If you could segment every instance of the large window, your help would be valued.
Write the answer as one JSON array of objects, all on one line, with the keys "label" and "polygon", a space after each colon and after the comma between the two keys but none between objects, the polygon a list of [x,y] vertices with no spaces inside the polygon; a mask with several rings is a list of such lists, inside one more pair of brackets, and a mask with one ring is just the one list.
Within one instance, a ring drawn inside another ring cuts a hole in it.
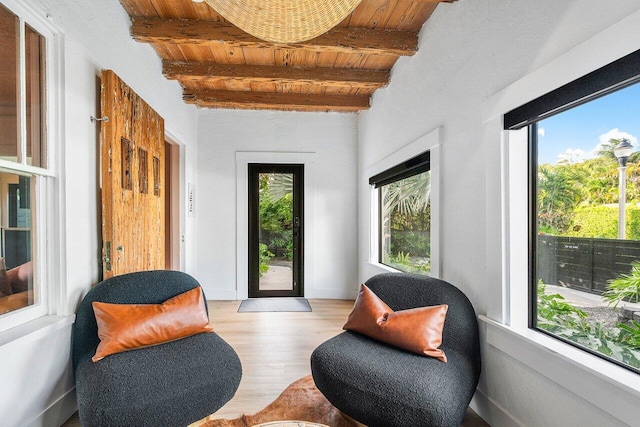
[{"label": "large window", "polygon": [[370,178],[370,183],[378,190],[379,210],[379,257],[378,262],[401,271],[428,275],[431,271],[431,187],[430,152],[427,151],[401,164],[389,169]]},{"label": "large window", "polygon": [[636,372],[640,372],[640,153],[638,149],[640,122],[637,106],[640,101],[640,50],[516,109],[505,115],[505,127],[512,130],[529,127],[530,235],[529,239],[530,291],[529,326]]},{"label": "large window", "polygon": [[23,18],[26,13],[8,9],[20,6],[8,1],[6,7],[0,4],[0,59],[0,143],[0,331],[34,317],[46,313],[44,288],[38,274],[46,263],[45,248],[39,246],[39,242],[46,242],[45,234],[46,230],[46,219],[52,209],[46,205],[47,195],[53,178],[48,170],[47,142],[46,55],[46,38]]}]

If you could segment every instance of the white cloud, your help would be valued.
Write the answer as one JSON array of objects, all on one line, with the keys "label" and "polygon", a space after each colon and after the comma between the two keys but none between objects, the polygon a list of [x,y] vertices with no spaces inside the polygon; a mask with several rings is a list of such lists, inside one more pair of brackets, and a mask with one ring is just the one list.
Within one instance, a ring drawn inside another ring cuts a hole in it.
[{"label": "white cloud", "polygon": [[572,164],[579,163],[585,160],[586,158],[584,150],[580,149],[574,149],[568,148],[565,152],[558,155],[557,164]]},{"label": "white cloud", "polygon": [[544,137],[545,135],[545,129],[541,127],[538,127],[538,134],[540,137]]},{"label": "white cloud", "polygon": [[615,128],[599,136],[599,142],[594,149],[590,151],[588,157],[591,158],[595,157],[605,144],[606,144],[612,139],[618,139],[627,138],[634,147],[638,147],[638,138],[626,132],[621,131],[617,128]]}]

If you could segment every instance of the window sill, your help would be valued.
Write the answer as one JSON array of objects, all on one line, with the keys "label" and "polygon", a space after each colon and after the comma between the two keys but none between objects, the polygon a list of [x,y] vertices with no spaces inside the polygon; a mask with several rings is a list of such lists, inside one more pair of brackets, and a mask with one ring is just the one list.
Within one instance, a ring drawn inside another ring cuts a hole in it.
[{"label": "window sill", "polygon": [[75,320],[75,315],[61,316],[44,316],[7,330],[0,333],[0,357],[13,352],[27,344],[33,342],[61,329],[73,324]]},{"label": "window sill", "polygon": [[590,403],[630,426],[637,422],[637,409],[640,398],[640,375],[634,373],[562,342],[527,328],[519,328],[501,324],[480,314],[479,321],[486,329],[486,340],[488,344],[518,361]]},{"label": "window sill", "polygon": [[401,271],[381,263],[373,262],[369,262],[365,264],[368,266],[366,267],[372,271],[376,271],[376,273],[396,273],[401,272]]}]

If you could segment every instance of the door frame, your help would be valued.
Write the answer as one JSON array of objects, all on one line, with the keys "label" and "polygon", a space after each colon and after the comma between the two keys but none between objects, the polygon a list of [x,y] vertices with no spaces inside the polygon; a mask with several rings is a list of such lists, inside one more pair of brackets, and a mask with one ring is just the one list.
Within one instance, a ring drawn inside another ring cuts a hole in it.
[{"label": "door frame", "polygon": [[248,298],[248,177],[248,163],[304,164],[304,190],[305,200],[304,209],[305,223],[304,227],[305,243],[305,249],[304,253],[305,263],[304,269],[305,297],[310,298],[320,298],[330,294],[317,291],[315,282],[316,250],[315,245],[317,230],[315,213],[316,187],[315,183],[316,167],[316,153],[310,152],[248,152],[238,151],[235,156],[236,162],[236,285],[234,294],[219,296],[229,299],[243,300]]},{"label": "door frame", "polygon": [[[304,297],[304,291],[304,168],[304,164],[249,163],[248,168],[248,184],[249,188],[248,215],[248,225],[249,233],[248,238],[249,246],[248,261],[249,265],[248,290],[249,298],[268,297]],[[293,221],[298,223],[298,229],[293,231],[293,279],[293,290],[260,290],[259,257],[258,247],[259,243],[259,181],[258,176],[264,173],[294,174],[293,195]]]},{"label": "door frame", "polygon": [[173,133],[165,127],[165,147],[170,150],[165,166],[170,169],[170,180],[164,184],[169,194],[169,205],[170,211],[165,211],[165,220],[168,221],[167,227],[169,231],[166,235],[167,242],[169,243],[167,247],[170,251],[171,265],[166,266],[167,269],[185,271],[184,253],[185,205],[180,201],[184,200],[185,150],[184,144],[180,143]]}]

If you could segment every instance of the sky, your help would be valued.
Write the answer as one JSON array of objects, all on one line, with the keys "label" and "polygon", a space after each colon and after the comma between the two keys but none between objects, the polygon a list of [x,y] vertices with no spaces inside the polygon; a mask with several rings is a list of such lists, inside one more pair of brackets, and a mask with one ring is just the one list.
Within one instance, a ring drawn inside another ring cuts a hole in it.
[{"label": "sky", "polygon": [[564,159],[574,163],[595,157],[600,145],[612,138],[618,139],[624,137],[630,140],[636,151],[640,150],[638,138],[640,137],[640,83],[638,83],[598,99],[566,111],[538,123],[538,163],[557,164],[559,159]]}]

